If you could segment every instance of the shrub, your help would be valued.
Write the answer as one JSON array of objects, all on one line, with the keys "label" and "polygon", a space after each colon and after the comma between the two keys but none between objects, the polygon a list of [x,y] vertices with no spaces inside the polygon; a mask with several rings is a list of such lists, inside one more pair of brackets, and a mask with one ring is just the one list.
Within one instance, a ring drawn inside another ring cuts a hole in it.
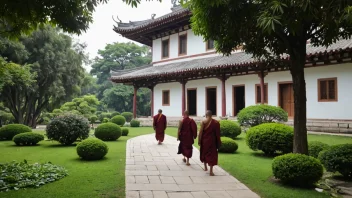
[{"label": "shrub", "polygon": [[132,121],[131,119],[130,126],[133,127],[140,127],[140,121],[133,119]]},{"label": "shrub", "polygon": [[94,124],[98,119],[99,118],[95,115],[91,115],[89,118],[90,124]]},{"label": "shrub", "polygon": [[221,137],[221,141],[222,143],[219,149],[219,152],[226,153],[234,153],[238,148],[238,144],[235,142],[236,141],[228,137]]},{"label": "shrub", "polygon": [[49,162],[41,164],[37,163],[33,164],[28,164],[26,160],[23,162],[19,162],[13,161],[9,163],[0,164],[0,191],[17,190],[22,188],[37,187],[56,181],[63,178],[69,174],[66,169],[60,166],[54,165]]},{"label": "shrub", "polygon": [[249,106],[243,109],[238,113],[237,118],[240,125],[243,126],[251,127],[259,125],[263,123],[282,122],[286,122],[288,119],[287,111],[286,113],[281,107],[261,104],[259,105],[255,105]]},{"label": "shrub", "polygon": [[238,123],[234,122],[235,121],[225,120],[220,120],[220,126],[221,136],[228,137],[233,139],[237,137],[237,136],[241,134],[241,128]]},{"label": "shrub", "polygon": [[95,134],[94,132],[95,137],[96,137],[104,141],[114,141],[118,139],[121,135],[121,128],[117,125],[113,123],[103,123],[105,124],[100,124],[95,130]]},{"label": "shrub", "polygon": [[308,151],[309,155],[313,157],[318,158],[319,153],[322,151],[327,149],[328,147],[329,149],[329,145],[318,141],[313,141],[308,143]]},{"label": "shrub", "polygon": [[327,149],[321,152],[318,157],[325,167],[329,172],[337,172],[341,173],[344,177],[351,178],[352,178],[352,144],[339,144],[341,145],[337,145],[331,146]]},{"label": "shrub", "polygon": [[113,117],[121,114],[118,112],[113,112],[112,114],[111,112],[111,117]]},{"label": "shrub", "polygon": [[111,116],[111,113],[103,112],[99,115],[99,119],[102,123],[104,119],[105,118],[109,118],[110,120]]},{"label": "shrub", "polygon": [[112,118],[111,118],[110,122],[114,123],[120,126],[123,126],[126,122],[126,120],[124,116],[118,115],[116,116],[115,116]]},{"label": "shrub", "polygon": [[133,113],[129,112],[124,112],[121,114],[124,118],[125,116],[125,118],[127,122],[131,122],[131,121],[133,117]]},{"label": "shrub", "polygon": [[293,128],[284,124],[276,123],[265,123],[257,126],[252,127],[247,131],[246,140],[247,145],[254,151],[258,150],[262,150],[266,155],[272,155],[277,152],[287,153],[292,152],[293,148],[293,134],[294,136]]},{"label": "shrub", "polygon": [[29,146],[30,145],[35,145],[39,142],[45,139],[43,135],[31,132],[27,132],[25,133],[18,134],[14,136],[13,140],[16,144],[17,145]]},{"label": "shrub", "polygon": [[47,125],[46,132],[48,139],[57,141],[61,143],[62,144],[69,145],[73,143],[77,140],[81,140],[85,139],[89,137],[89,123],[87,119],[83,117],[78,115],[69,114],[65,114],[55,118]]},{"label": "shrub", "polygon": [[128,136],[129,132],[129,129],[127,128],[122,128],[122,136]]},{"label": "shrub", "polygon": [[107,123],[111,120],[108,118],[104,118],[102,122],[103,123]]},{"label": "shrub", "polygon": [[76,148],[77,152],[77,153],[82,159],[87,160],[98,160],[103,158],[108,152],[108,146],[101,140],[95,138],[92,138],[84,140],[78,144]]},{"label": "shrub", "polygon": [[29,127],[21,124],[10,124],[5,126],[1,128],[0,129],[0,140],[12,140],[14,136],[18,134],[27,132],[31,132],[33,130]]},{"label": "shrub", "polygon": [[275,157],[272,164],[272,170],[275,177],[279,179],[284,183],[287,183],[292,185],[308,187],[320,180],[323,174],[323,167],[319,160],[313,157],[302,154],[295,154],[291,153],[287,154],[281,156]]}]

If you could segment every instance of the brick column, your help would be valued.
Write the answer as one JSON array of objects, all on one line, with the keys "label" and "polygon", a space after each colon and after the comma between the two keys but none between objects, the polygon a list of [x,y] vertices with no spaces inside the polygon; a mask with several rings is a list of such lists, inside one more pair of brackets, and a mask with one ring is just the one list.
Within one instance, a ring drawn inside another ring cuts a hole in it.
[{"label": "brick column", "polygon": [[264,99],[265,95],[265,89],[264,78],[266,74],[265,75],[263,71],[258,74],[258,75],[260,79],[260,86],[261,92],[260,90],[261,94],[260,92],[261,96],[261,104],[264,104],[265,102],[265,97]]},{"label": "brick column", "polygon": [[182,87],[182,97],[181,95],[182,99],[181,97],[182,101],[182,111],[181,115],[183,116],[183,114],[186,109],[186,96],[185,89],[186,81],[182,81],[181,83]]}]

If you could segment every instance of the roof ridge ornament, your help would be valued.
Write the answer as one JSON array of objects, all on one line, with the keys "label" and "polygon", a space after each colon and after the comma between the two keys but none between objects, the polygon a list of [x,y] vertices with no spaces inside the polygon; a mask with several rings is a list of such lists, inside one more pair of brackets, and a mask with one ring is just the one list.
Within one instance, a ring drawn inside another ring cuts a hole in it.
[{"label": "roof ridge ornament", "polygon": [[117,23],[122,23],[122,21],[120,20],[118,16],[116,16],[116,19],[120,22],[117,22],[114,18],[112,14],[112,19]]},{"label": "roof ridge ornament", "polygon": [[155,20],[154,19],[156,15],[154,12],[151,16],[151,19]]}]

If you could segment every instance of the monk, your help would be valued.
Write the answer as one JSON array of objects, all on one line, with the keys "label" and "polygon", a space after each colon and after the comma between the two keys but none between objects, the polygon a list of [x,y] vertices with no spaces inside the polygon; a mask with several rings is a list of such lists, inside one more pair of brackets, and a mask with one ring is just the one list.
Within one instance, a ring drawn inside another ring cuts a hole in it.
[{"label": "monk", "polygon": [[198,143],[200,147],[200,161],[204,163],[204,171],[208,171],[207,164],[210,166],[210,176],[214,176],[213,167],[214,166],[218,164],[218,150],[221,145],[220,134],[220,126],[219,122],[213,119],[212,118],[212,112],[208,110],[206,113],[206,118],[201,124],[199,135]]},{"label": "monk", "polygon": [[159,146],[164,140],[165,134],[165,130],[167,126],[167,123],[166,116],[162,114],[162,110],[160,108],[158,111],[158,114],[153,117],[153,127],[155,131],[156,135],[156,141],[157,139]]},{"label": "monk", "polygon": [[198,138],[197,137],[197,126],[194,120],[190,118],[189,117],[189,113],[187,110],[184,112],[184,116],[182,120],[180,120],[178,130],[178,134],[177,139],[180,140],[179,148],[178,150],[178,154],[182,154],[184,158],[183,159],[187,166],[190,166],[189,160],[192,156],[194,139]]}]

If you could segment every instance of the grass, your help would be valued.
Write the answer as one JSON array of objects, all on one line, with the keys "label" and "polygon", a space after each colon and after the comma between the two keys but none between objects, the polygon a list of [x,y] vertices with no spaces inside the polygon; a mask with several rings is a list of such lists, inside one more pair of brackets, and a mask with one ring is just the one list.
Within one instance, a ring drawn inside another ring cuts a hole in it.
[{"label": "grass", "polygon": [[[1,157],[0,162],[8,162],[13,160],[20,161],[26,159],[29,163],[50,161],[55,164],[63,166],[68,169],[70,175],[63,179],[53,183],[45,185],[37,189],[30,189],[6,192],[0,192],[0,197],[15,198],[25,197],[28,198],[59,198],[68,197],[72,198],[79,197],[102,197],[106,198],[115,197],[125,197],[125,178],[124,174],[125,164],[126,141],[131,138],[142,135],[153,133],[153,129],[146,127],[139,128],[131,128],[128,137],[121,137],[118,141],[112,142],[107,142],[109,148],[109,152],[104,160],[100,161],[90,162],[83,161],[78,158],[74,146],[62,146],[58,143],[49,141],[42,141],[39,146],[27,147],[16,147],[12,141],[6,141],[0,142]],[[270,180],[272,177],[271,166],[272,158],[263,156],[261,152],[255,152],[249,149],[244,140],[244,134],[241,134],[236,141],[240,147],[236,154],[219,154],[219,165],[261,196],[265,198],[281,198],[310,197],[314,198],[329,197],[328,195],[316,192],[313,190],[292,188],[275,184]],[[309,141],[320,141],[329,144],[333,144],[352,143],[352,138],[346,137],[323,135],[309,135]],[[176,128],[169,127],[166,132],[169,135],[176,137]],[[42,131],[35,131],[38,133],[45,133]]]},{"label": "grass", "polygon": [[[79,159],[74,146],[63,146],[56,142],[46,141],[41,141],[39,146],[21,147],[16,147],[12,141],[0,141],[0,148],[1,154],[0,163],[12,161],[12,160],[21,161],[25,159],[30,163],[41,162],[51,162],[58,165],[64,166],[69,172],[69,176],[50,184],[48,184],[36,189],[29,188],[24,190],[4,192],[0,192],[0,197],[13,198],[20,198],[24,197],[29,198],[62,198],[67,197],[71,198],[86,197],[102,197],[106,198],[115,197],[125,197],[125,177],[124,173],[125,167],[125,163],[126,141],[131,138],[153,132],[152,128],[131,128],[127,137],[123,136],[114,142],[106,142],[109,147],[109,152],[103,160],[99,161],[83,161]],[[43,131],[37,131],[35,132],[43,134]]]},{"label": "grass", "polygon": [[[252,190],[264,198],[304,198],[308,197],[317,198],[326,198],[330,196],[323,193],[319,193],[312,189],[306,189],[292,188],[272,182],[272,173],[271,168],[272,158],[264,156],[261,152],[255,152],[249,149],[245,142],[244,136],[243,132],[236,140],[239,146],[239,148],[236,154],[219,154],[219,165],[228,172],[250,188]],[[320,141],[332,145],[337,144],[352,143],[352,137],[346,137],[326,135],[308,135],[308,141]],[[176,130],[169,130],[166,134],[176,137]],[[197,144],[194,145],[199,148]]]}]

